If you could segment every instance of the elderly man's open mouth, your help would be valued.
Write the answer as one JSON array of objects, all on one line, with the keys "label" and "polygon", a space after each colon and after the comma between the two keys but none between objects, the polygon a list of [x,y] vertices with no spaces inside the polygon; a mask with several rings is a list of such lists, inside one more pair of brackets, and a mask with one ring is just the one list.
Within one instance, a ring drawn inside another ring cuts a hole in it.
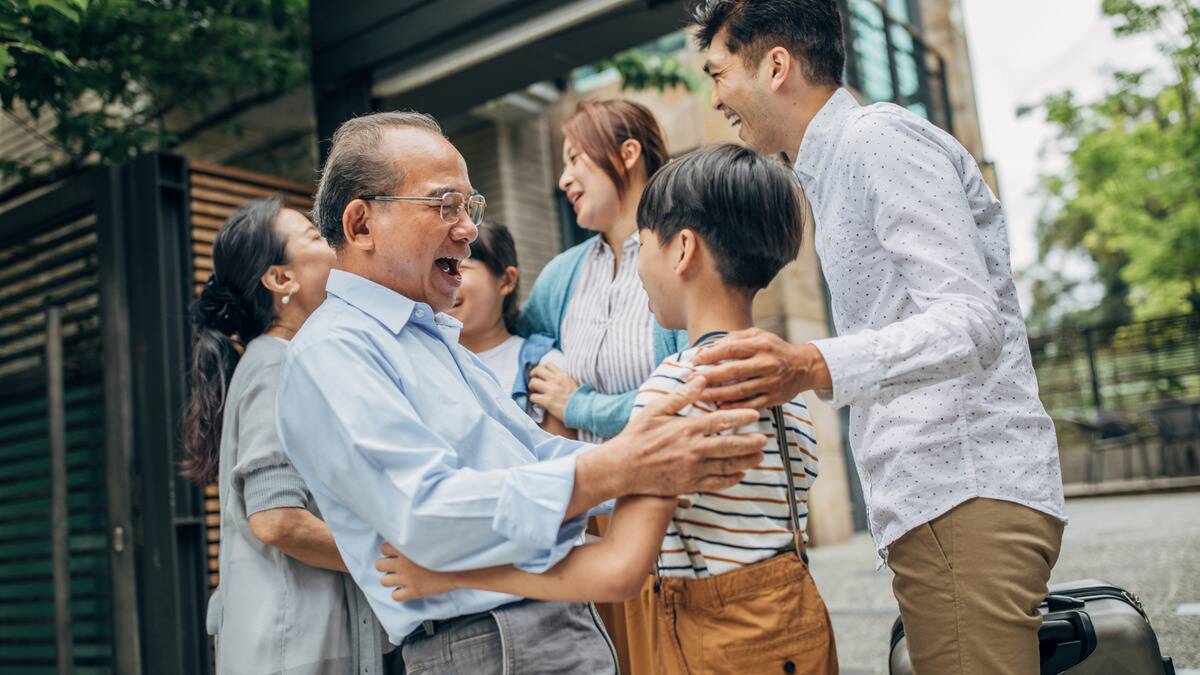
[{"label": "elderly man's open mouth", "polygon": [[464,258],[451,256],[452,257],[442,257],[435,260],[433,265],[455,285],[461,284],[462,277],[460,264]]}]

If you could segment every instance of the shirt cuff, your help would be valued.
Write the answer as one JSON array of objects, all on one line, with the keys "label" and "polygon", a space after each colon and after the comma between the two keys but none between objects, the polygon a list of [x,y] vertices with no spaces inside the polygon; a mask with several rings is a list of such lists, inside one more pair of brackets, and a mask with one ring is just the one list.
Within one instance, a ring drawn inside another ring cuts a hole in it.
[{"label": "shirt cuff", "polygon": [[518,567],[532,571],[540,571],[554,564],[569,552],[582,533],[587,519],[581,516],[564,523],[564,517],[574,489],[576,457],[569,456],[523,466],[510,471],[501,489],[493,522],[493,530],[498,534],[524,547],[541,551],[539,555]]},{"label": "shirt cuff", "polygon": [[302,478],[292,466],[284,464],[261,467],[246,474],[243,480],[243,498],[248,516],[258,512],[276,508],[295,507],[306,508],[308,499],[306,486]]},{"label": "shirt cuff", "polygon": [[594,507],[587,512],[588,517],[597,516],[611,515],[615,507],[616,500],[612,499],[604,502]]},{"label": "shirt cuff", "polygon": [[584,383],[571,396],[564,411],[564,425],[571,429],[591,429],[591,403],[596,391]]},{"label": "shirt cuff", "polygon": [[878,362],[873,336],[867,333],[849,335],[817,340],[811,342],[821,353],[827,365],[833,385],[832,391],[816,392],[820,398],[835,407],[845,406],[878,393],[881,379],[884,373],[883,366]]},{"label": "shirt cuff", "polygon": [[585,537],[587,521],[587,515],[581,515],[562,524],[559,533],[558,539],[553,547],[542,551],[534,557],[525,561],[517,563],[513,566],[523,571],[540,574],[551,568],[567,556],[575,547],[586,543]]}]

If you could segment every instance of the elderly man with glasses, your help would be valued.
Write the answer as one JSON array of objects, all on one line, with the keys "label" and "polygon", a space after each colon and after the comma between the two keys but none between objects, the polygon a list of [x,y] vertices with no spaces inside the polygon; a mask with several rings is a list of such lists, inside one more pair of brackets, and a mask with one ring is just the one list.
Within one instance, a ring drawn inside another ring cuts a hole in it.
[{"label": "elderly man with glasses", "polygon": [[473,354],[458,345],[459,322],[441,312],[452,305],[461,281],[459,266],[476,234],[486,200],[472,190],[465,162],[431,117],[414,113],[381,113],[349,120],[336,132],[316,197],[315,221],[338,255],[323,305],[309,318],[290,345],[277,400],[279,432],[286,450],[310,487],[349,570],[402,655],[406,670],[427,673],[613,673],[617,664],[591,605],[537,601],[467,589],[412,602],[394,602],[373,564],[386,542],[424,568],[459,570],[509,564],[539,573],[552,567],[580,542],[588,511],[627,494],[673,495],[730,486],[761,460],[765,438],[757,434],[716,435],[756,421],[755,411],[729,411],[699,419],[673,415],[701,394],[702,378],[638,417],[621,435],[597,447],[544,433],[515,404]]}]

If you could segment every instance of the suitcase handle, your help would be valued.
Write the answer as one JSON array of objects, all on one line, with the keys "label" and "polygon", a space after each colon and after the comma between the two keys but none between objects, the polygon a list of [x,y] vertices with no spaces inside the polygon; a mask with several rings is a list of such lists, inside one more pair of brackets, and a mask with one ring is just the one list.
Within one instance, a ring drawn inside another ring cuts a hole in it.
[{"label": "suitcase handle", "polygon": [[1057,675],[1066,671],[1081,663],[1095,651],[1098,642],[1096,632],[1087,611],[1069,611],[1051,614],[1046,617],[1038,633],[1041,662],[1040,675]]},{"label": "suitcase handle", "polygon": [[1045,601],[1049,612],[1056,612],[1077,609],[1081,609],[1085,607],[1085,602],[1076,598],[1064,595],[1056,594],[1051,594],[1046,597]]}]

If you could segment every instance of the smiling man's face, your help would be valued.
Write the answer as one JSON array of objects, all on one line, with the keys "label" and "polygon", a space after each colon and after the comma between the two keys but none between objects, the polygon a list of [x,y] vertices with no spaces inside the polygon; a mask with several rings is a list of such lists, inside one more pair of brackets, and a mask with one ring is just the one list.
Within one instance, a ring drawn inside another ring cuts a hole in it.
[{"label": "smiling man's face", "polygon": [[713,86],[712,107],[724,115],[729,123],[738,131],[739,138],[750,147],[764,154],[772,154],[785,151],[794,153],[795,149],[780,147],[780,130],[776,129],[778,118],[772,111],[771,105],[774,94],[769,86],[770,74],[765,58],[760,58],[755,65],[748,65],[741,53],[733,54],[728,49],[728,28],[722,28],[714,37],[705,54],[706,58],[704,70],[712,79]]},{"label": "smiling man's face", "polygon": [[[386,279],[385,285],[414,301],[427,303],[436,312],[446,311],[453,305],[462,280],[459,262],[469,256],[469,246],[479,232],[466,210],[462,211],[456,224],[444,223],[439,203],[372,201],[368,202],[377,255],[372,258],[376,279]],[[396,166],[405,168],[403,179],[392,194],[399,196],[440,197],[447,192],[473,193],[465,161],[453,145],[440,135],[418,128],[397,128],[386,131],[382,150],[397,159]]]}]

